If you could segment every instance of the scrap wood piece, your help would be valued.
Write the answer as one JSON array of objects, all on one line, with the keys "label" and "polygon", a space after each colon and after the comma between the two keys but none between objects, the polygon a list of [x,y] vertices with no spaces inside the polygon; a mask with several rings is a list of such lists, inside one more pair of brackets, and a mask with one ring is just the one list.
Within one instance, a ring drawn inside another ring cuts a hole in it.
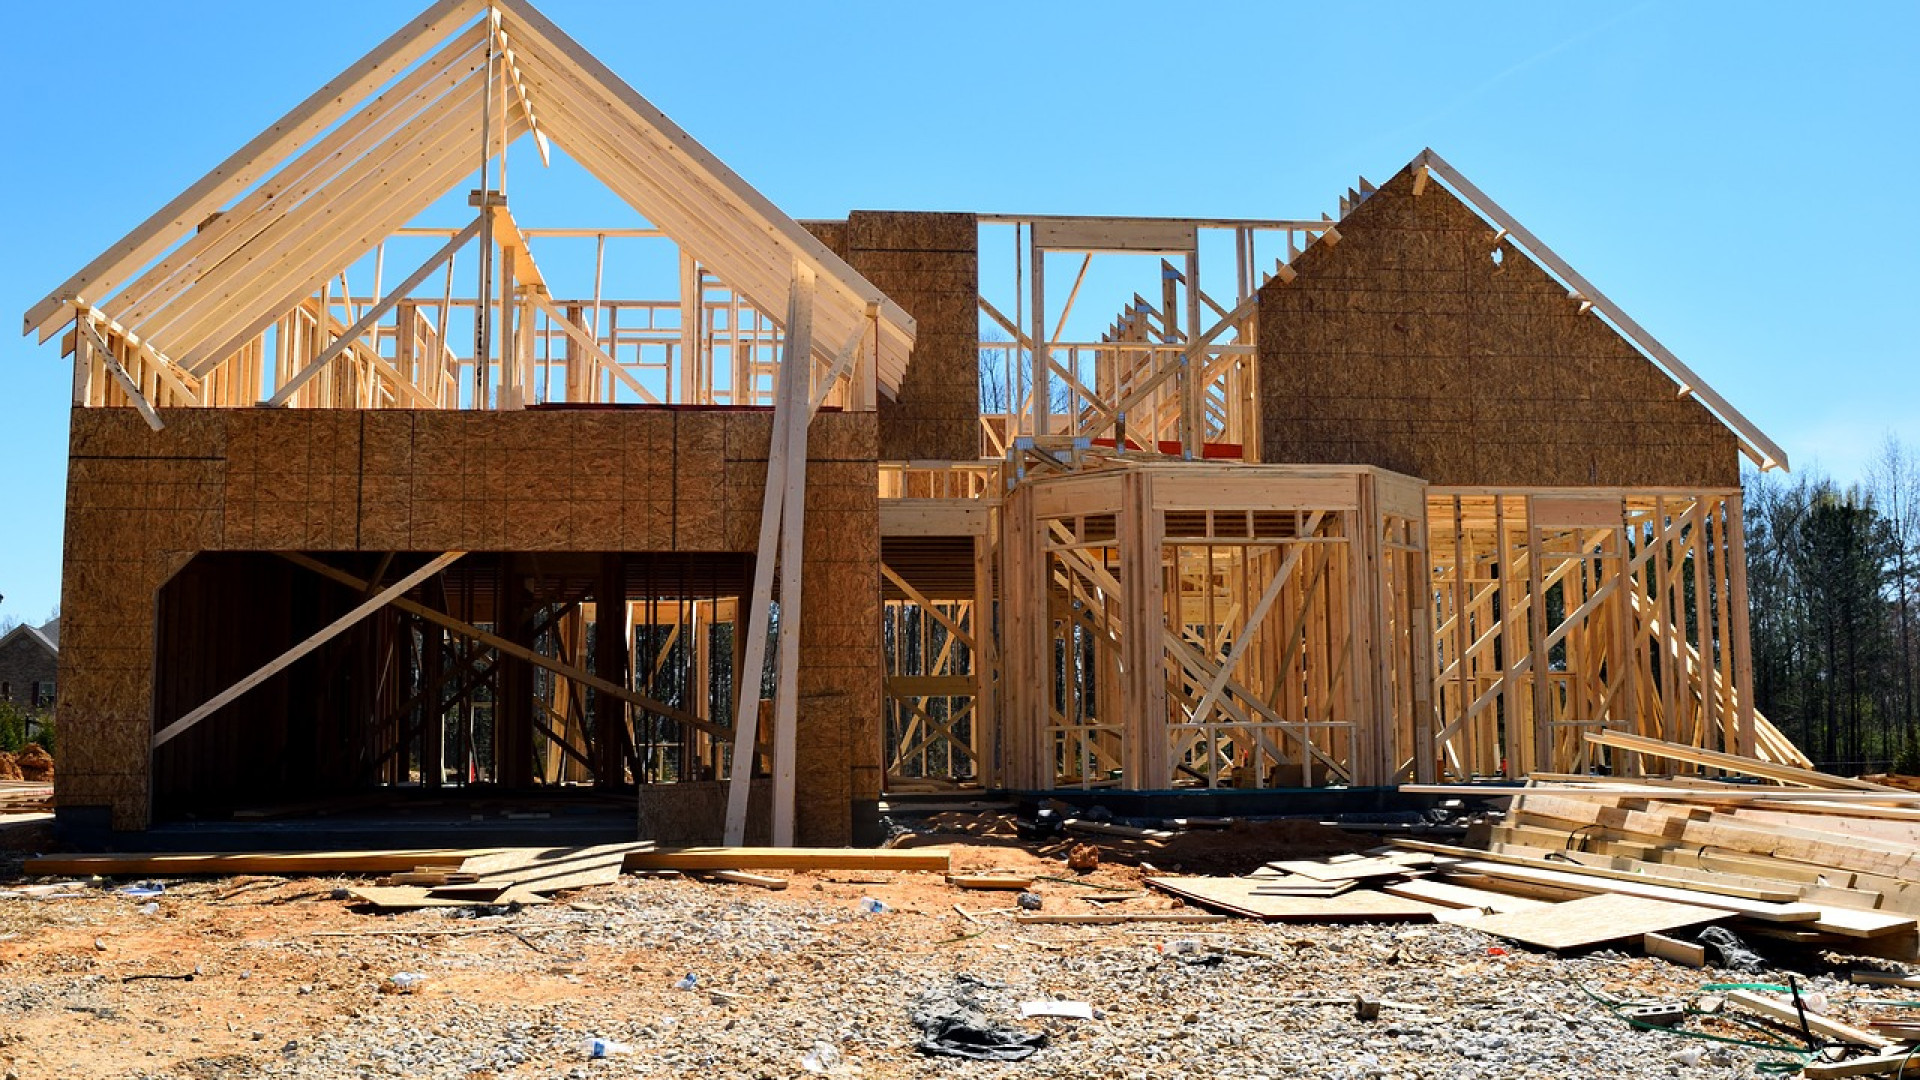
[{"label": "scrap wood piece", "polygon": [[1475,910],[1490,914],[1498,914],[1526,911],[1551,906],[1549,902],[1516,895],[1471,887],[1447,881],[1422,878],[1384,885],[1383,890],[1389,894],[1452,908]]},{"label": "scrap wood piece", "polygon": [[1029,875],[1007,874],[950,874],[946,875],[947,883],[958,888],[976,890],[999,890],[1024,891],[1032,887],[1034,879]]},{"label": "scrap wood piece", "polygon": [[745,871],[719,870],[700,875],[707,880],[748,885],[775,891],[786,889],[790,884],[789,879],[753,873]]},{"label": "scrap wood piece", "polygon": [[1642,935],[1642,950],[1647,955],[1692,968],[1703,968],[1706,964],[1706,950],[1704,945],[1673,938],[1657,932],[1647,932]]},{"label": "scrap wood piece", "polygon": [[1873,938],[1914,931],[1920,924],[1912,917],[1889,912],[1860,910],[1824,906],[1820,909],[1820,918],[1813,923],[1813,930],[1853,938]]},{"label": "scrap wood piece", "polygon": [[[1793,903],[1799,899],[1798,890],[1792,888],[1760,889],[1738,882],[1721,882],[1703,877],[1679,877],[1657,871],[1625,870],[1564,858],[1549,859],[1539,856],[1495,849],[1484,850],[1424,841],[1403,840],[1395,842],[1423,851],[1465,860],[1500,863],[1516,866],[1577,872],[1588,877],[1655,885],[1777,904]],[[1456,861],[1445,864],[1449,869],[1460,868],[1464,863]]]},{"label": "scrap wood piece", "polygon": [[1498,937],[1556,951],[1586,947],[1655,932],[1699,925],[1728,918],[1730,913],[1720,909],[1630,895],[1602,894],[1533,909],[1485,916],[1467,925]]},{"label": "scrap wood piece", "polygon": [[1806,787],[1901,793],[1900,789],[1791,766],[1775,764],[1758,759],[1698,748],[1618,731],[1590,731],[1585,732],[1586,741],[1595,745],[1638,753]]},{"label": "scrap wood piece", "polygon": [[1850,981],[1855,984],[1866,985],[1883,985],[1914,989],[1920,989],[1920,977],[1915,977],[1863,970],[1855,970],[1850,973]]},{"label": "scrap wood piece", "polygon": [[1062,828],[1069,831],[1092,834],[1107,835],[1136,839],[1164,840],[1172,838],[1176,834],[1167,830],[1141,828],[1104,822],[1087,821],[1071,817],[1062,823]]},{"label": "scrap wood piece", "polygon": [[1416,871],[1407,864],[1385,858],[1353,856],[1326,860],[1293,860],[1268,863],[1269,867],[1327,882],[1407,875]]},{"label": "scrap wood piece", "polygon": [[1803,1075],[1811,1080],[1877,1075],[1920,1076],[1920,1057],[1902,1049],[1892,1053],[1869,1056],[1838,1062],[1813,1062],[1805,1067]]},{"label": "scrap wood piece", "polygon": [[477,875],[460,871],[415,871],[396,873],[382,878],[377,884],[397,886],[425,886],[434,887],[458,884],[469,884],[478,880]]},{"label": "scrap wood piece", "polygon": [[1193,876],[1146,877],[1150,886],[1216,910],[1267,921],[1332,923],[1386,921],[1432,921],[1444,909],[1421,901],[1391,896],[1376,891],[1357,889],[1335,897],[1262,895],[1258,890],[1262,884],[1254,879]]},{"label": "scrap wood piece", "polygon": [[1732,990],[1725,992],[1724,1000],[1777,1021],[1797,1027],[1804,1021],[1808,1030],[1825,1037],[1872,1049],[1883,1050],[1896,1045],[1895,1041],[1798,1008],[1790,1001],[1785,1001],[1749,990]]},{"label": "scrap wood piece", "polygon": [[1729,913],[1769,922],[1814,923],[1822,917],[1822,908],[1797,903],[1783,904],[1755,901],[1680,887],[1623,880],[1588,874],[1472,859],[1459,864],[1457,870],[1487,877],[1562,887],[1590,893],[1618,894],[1699,906],[1710,906]]},{"label": "scrap wood piece", "polygon": [[251,874],[286,876],[405,872],[421,867],[455,869],[474,852],[470,849],[442,850],[320,851],[281,853],[134,853],[55,855],[26,860],[23,872],[34,875],[154,876],[159,877],[212,876],[224,877]]},{"label": "scrap wood piece", "polygon": [[[452,884],[435,889],[436,896],[475,896],[496,895],[515,890],[546,894],[564,890],[612,883],[618,880],[626,858],[642,845],[623,843],[579,848],[560,848],[534,851],[531,860],[511,868],[492,872],[474,871],[463,863],[462,872],[479,874],[477,880],[469,884]],[[502,860],[519,853],[502,853]],[[486,859],[472,861],[486,866]]]},{"label": "scrap wood piece", "polygon": [[383,910],[410,910],[424,908],[451,908],[485,906],[514,903],[525,905],[547,904],[546,898],[522,889],[509,889],[490,896],[465,898],[438,895],[434,889],[421,886],[382,886],[366,885],[349,888],[348,893],[355,898]]},{"label": "scrap wood piece", "polygon": [[947,872],[952,866],[948,847],[878,849],[746,847],[716,846],[656,849],[630,852],[623,863],[628,870],[671,869],[689,871],[742,869],[761,870],[917,870]]},{"label": "scrap wood piece", "polygon": [[1188,911],[1113,911],[1066,913],[1053,913],[1016,911],[1015,922],[1022,924],[1094,925],[1151,922],[1156,923],[1218,923],[1230,921],[1229,915]]},{"label": "scrap wood piece", "polygon": [[1252,891],[1252,895],[1335,897],[1358,886],[1357,880],[1323,881],[1297,876],[1277,878],[1255,877],[1249,879],[1257,882],[1258,886]]}]

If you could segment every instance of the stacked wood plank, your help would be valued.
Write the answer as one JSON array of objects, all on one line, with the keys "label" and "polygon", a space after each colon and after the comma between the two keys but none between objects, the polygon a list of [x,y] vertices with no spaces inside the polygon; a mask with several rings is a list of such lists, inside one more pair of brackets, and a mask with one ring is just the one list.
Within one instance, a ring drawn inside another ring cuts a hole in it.
[{"label": "stacked wood plank", "polygon": [[[1536,777],[1526,788],[1516,789],[1505,817],[1490,830],[1483,848],[1455,848],[1410,842],[1398,845],[1441,857],[1435,867],[1453,884],[1554,901],[1575,897],[1628,896],[1718,911],[1742,933],[1859,955],[1905,960],[1920,958],[1920,796],[1889,786],[1615,733],[1602,733],[1590,741],[1620,751],[1754,778],[1764,783],[1719,781],[1696,775],[1667,778]],[[1495,933],[1498,923],[1476,923]]]},{"label": "stacked wood plank", "polygon": [[0,814],[40,812],[52,809],[53,787],[50,783],[19,781],[0,781]]}]

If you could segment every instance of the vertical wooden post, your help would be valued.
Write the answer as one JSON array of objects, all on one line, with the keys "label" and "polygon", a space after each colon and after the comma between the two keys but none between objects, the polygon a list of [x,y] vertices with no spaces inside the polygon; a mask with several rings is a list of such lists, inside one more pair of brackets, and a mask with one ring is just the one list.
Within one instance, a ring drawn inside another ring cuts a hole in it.
[{"label": "vertical wooden post", "polygon": [[[1044,250],[1035,241],[1030,248],[1032,301],[1031,360],[1032,364],[1031,405],[1031,434],[1039,438],[1049,433],[1050,398],[1049,339],[1046,323],[1044,296]],[[1012,402],[1009,407],[1017,406],[1017,402]]]},{"label": "vertical wooden post", "polygon": [[[494,704],[494,744],[496,781],[508,789],[529,787],[533,778],[533,733],[532,728],[533,684],[531,666],[514,658],[502,658],[499,669],[498,696]],[[510,554],[503,556],[498,589],[495,598],[496,632],[515,643],[531,649],[530,622],[520,561]]]},{"label": "vertical wooden post", "polygon": [[[595,592],[596,620],[593,656],[593,672],[600,678],[621,686],[629,686],[626,650],[626,588],[624,555],[617,553],[606,553],[601,556],[598,585]],[[596,787],[611,788],[621,785],[625,778],[628,703],[610,694],[595,691],[595,711]]]},{"label": "vertical wooden post", "polygon": [[787,328],[787,352],[781,375],[781,394],[792,414],[783,451],[785,462],[785,490],[782,503],[780,549],[780,604],[781,620],[774,718],[774,765],[772,841],[775,846],[791,846],[794,842],[797,734],[798,670],[801,643],[802,581],[804,534],[805,469],[813,361],[812,334],[815,275],[810,268],[796,264],[793,313]]},{"label": "vertical wooden post", "polygon": [[[423,714],[421,728],[421,776],[423,786],[430,790],[439,789],[444,781],[444,710],[441,697],[444,666],[443,644],[445,632],[440,626],[423,619],[415,619],[415,625],[422,639],[422,684],[432,688],[422,703]],[[446,606],[443,598],[439,606]]]},{"label": "vertical wooden post", "polygon": [[1554,720],[1554,692],[1545,644],[1547,633],[1547,603],[1543,549],[1540,540],[1540,527],[1535,515],[1534,496],[1526,495],[1525,525],[1529,570],[1528,606],[1529,642],[1533,680],[1533,753],[1530,771],[1550,771],[1556,767],[1553,762],[1556,731]]},{"label": "vertical wooden post", "polygon": [[76,306],[75,319],[73,362],[72,403],[74,407],[84,407],[90,404],[90,388],[94,361],[91,337],[82,324],[88,317],[85,310]]},{"label": "vertical wooden post", "polygon": [[[724,841],[734,847],[744,842],[758,725],[760,689],[765,663],[767,627],[776,558],[790,555],[794,562],[782,568],[779,671],[774,709],[775,843],[780,844],[778,828],[784,811],[787,844],[791,844],[793,779],[791,758],[797,720],[797,672],[800,612],[800,574],[808,396],[810,387],[812,306],[816,274],[802,263],[794,263],[783,359],[773,418],[752,596],[743,616],[748,620],[747,650],[741,673]],[[783,733],[789,746],[783,759],[780,745]],[[783,760],[785,764],[784,803],[781,797]],[[784,678],[790,666],[796,678]]]},{"label": "vertical wooden post", "polygon": [[663,399],[670,403],[711,404],[710,387],[703,385],[700,376],[701,308],[700,271],[691,253],[682,247],[679,253],[679,310],[680,328],[678,376],[679,388],[677,397],[673,385],[675,374],[670,368],[667,373],[668,385]]},{"label": "vertical wooden post", "polygon": [[[1170,748],[1164,638],[1168,620],[1162,569],[1163,526],[1152,500],[1152,476],[1144,470],[1132,470],[1123,477],[1118,537],[1121,551],[1122,623],[1121,661],[1124,671],[1119,707],[1125,742],[1122,759],[1124,786],[1130,790],[1160,790],[1171,786]],[[1110,710],[1115,703],[1102,703],[1103,711]]]},{"label": "vertical wooden post", "polygon": [[977,780],[987,789],[1001,786],[1001,755],[1000,720],[996,705],[997,684],[994,676],[999,666],[995,646],[992,510],[989,510],[989,530],[974,537],[974,585],[971,622],[974,644],[971,656],[973,666],[974,708],[972,728]]},{"label": "vertical wooden post", "polygon": [[516,318],[521,315],[515,302],[516,254],[514,247],[502,245],[501,268],[498,280],[500,370],[497,408],[504,411],[518,410],[524,407],[523,389],[520,380],[518,349],[519,341]]},{"label": "vertical wooden post", "polygon": [[1205,366],[1204,357],[1194,353],[1193,349],[1201,334],[1201,312],[1199,283],[1199,259],[1197,246],[1186,254],[1184,273],[1185,279],[1185,328],[1181,338],[1183,344],[1181,385],[1182,389],[1182,421],[1180,429],[1183,446],[1183,456],[1187,461],[1203,458],[1206,420],[1203,378]]},{"label": "vertical wooden post", "polygon": [[1736,753],[1747,756],[1755,756],[1755,720],[1753,694],[1753,668],[1750,647],[1750,612],[1747,588],[1747,564],[1744,537],[1743,495],[1737,492],[1727,497],[1725,515],[1729,542],[1728,579],[1731,589],[1731,640],[1729,644],[1734,662],[1734,690],[1738,712]]}]

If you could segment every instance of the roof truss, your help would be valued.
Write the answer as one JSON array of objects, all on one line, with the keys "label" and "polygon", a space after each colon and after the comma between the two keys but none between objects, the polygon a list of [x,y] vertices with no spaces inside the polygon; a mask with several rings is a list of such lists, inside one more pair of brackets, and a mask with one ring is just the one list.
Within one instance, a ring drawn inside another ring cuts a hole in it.
[{"label": "roof truss", "polygon": [[545,158],[549,139],[764,313],[783,312],[798,263],[817,277],[816,342],[870,338],[879,388],[892,396],[904,376],[915,327],[910,316],[741,179],[524,0],[440,0],[30,309],[24,327],[46,339],[65,326],[79,306],[97,307],[195,375],[210,371],[293,306],[475,172],[485,127],[489,157],[523,134],[533,133]]}]

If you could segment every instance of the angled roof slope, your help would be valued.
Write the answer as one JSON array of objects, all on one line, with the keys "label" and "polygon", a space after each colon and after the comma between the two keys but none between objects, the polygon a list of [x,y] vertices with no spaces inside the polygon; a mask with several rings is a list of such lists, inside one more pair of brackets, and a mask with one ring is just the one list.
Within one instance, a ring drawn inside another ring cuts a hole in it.
[{"label": "angled roof slope", "polygon": [[1693,372],[1689,367],[1513,217],[1430,148],[1426,148],[1408,165],[1424,183],[1426,173],[1438,176],[1480,214],[1502,230],[1570,288],[1572,298],[1587,302],[1624,336],[1676,381],[1678,396],[1696,398],[1737,436],[1742,452],[1763,470],[1790,467],[1784,450]]},{"label": "angled roof slope", "polygon": [[1362,462],[1411,473],[1443,486],[1523,486],[1728,487],[1737,485],[1740,451],[1767,465],[1785,465],[1778,449],[1677,362],[1663,366],[1644,333],[1530,235],[1523,250],[1516,223],[1425,154],[1351,208],[1336,228],[1294,260],[1292,275],[1270,281],[1261,291],[1259,337],[1264,459],[1277,462]]},{"label": "angled roof slope", "polygon": [[91,304],[195,375],[211,369],[305,296],[474,173],[488,99],[489,56],[504,59],[507,141],[530,132],[555,144],[764,312],[781,317],[796,262],[810,266],[820,281],[814,316],[817,348],[829,354],[864,330],[874,335],[880,387],[891,396],[904,375],[915,326],[909,316],[523,0],[440,0],[30,309],[24,327],[46,339],[69,322],[74,302]]}]

